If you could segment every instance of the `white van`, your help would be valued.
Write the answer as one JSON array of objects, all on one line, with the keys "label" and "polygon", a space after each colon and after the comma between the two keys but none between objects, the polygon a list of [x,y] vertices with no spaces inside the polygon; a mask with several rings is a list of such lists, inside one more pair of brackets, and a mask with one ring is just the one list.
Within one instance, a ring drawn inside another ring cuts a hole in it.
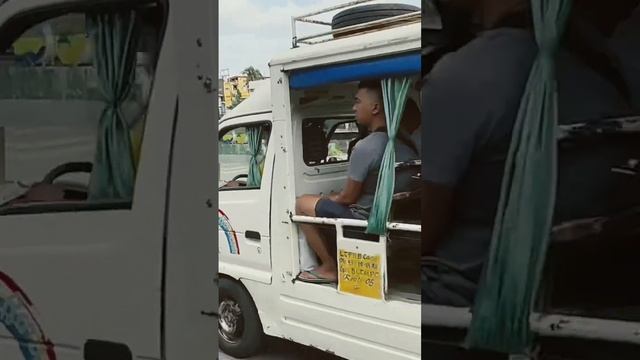
[{"label": "white van", "polygon": [[[215,3],[197,0],[0,0],[0,360],[108,359],[211,359],[217,351],[215,331],[216,277],[215,192],[215,166],[197,166],[192,164],[216,164],[216,147],[215,94],[211,81],[216,71],[215,49],[217,42],[212,29],[217,19]],[[189,18],[189,27],[178,26],[183,18]]]},{"label": "white van", "polygon": [[[295,214],[296,196],[340,191],[346,181],[349,147],[359,135],[352,108],[358,80],[404,76],[416,80],[420,74],[421,27],[419,9],[372,23],[351,25],[339,31],[331,31],[333,39],[294,36],[294,48],[270,61],[270,80],[256,84],[256,90],[249,98],[225,115],[219,123],[219,273],[219,343],[222,350],[235,357],[245,357],[258,353],[265,334],[288,339],[351,359],[419,359],[421,351],[419,264],[420,230],[419,200],[410,196],[406,204],[393,203],[387,231],[383,236],[364,234],[368,221],[303,217]],[[337,238],[336,257],[340,260],[338,286],[311,284],[295,280],[299,273],[314,266],[315,259],[298,229],[298,223],[324,225],[329,235]],[[248,179],[252,163],[260,169],[259,181]],[[374,270],[355,279],[348,274],[365,270]],[[355,29],[365,31],[345,36],[336,36]],[[300,16],[293,21],[312,21],[309,16]],[[413,90],[411,96],[417,102],[418,94]]]}]

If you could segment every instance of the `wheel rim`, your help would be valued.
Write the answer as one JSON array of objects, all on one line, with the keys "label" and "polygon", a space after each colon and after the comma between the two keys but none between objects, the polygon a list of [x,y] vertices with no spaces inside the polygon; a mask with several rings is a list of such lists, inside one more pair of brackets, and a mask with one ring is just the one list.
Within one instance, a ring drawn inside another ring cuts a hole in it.
[{"label": "wheel rim", "polygon": [[238,303],[232,299],[223,299],[219,305],[219,325],[218,327],[219,335],[227,342],[235,344],[239,342],[242,336],[244,328],[244,321],[241,309]]}]

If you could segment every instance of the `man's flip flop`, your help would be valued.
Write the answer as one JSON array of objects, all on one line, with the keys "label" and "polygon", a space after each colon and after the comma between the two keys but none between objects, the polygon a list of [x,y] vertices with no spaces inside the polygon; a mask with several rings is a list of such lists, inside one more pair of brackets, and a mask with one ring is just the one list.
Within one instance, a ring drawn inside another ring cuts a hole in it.
[{"label": "man's flip flop", "polygon": [[[321,276],[317,273],[311,270],[312,271],[305,271],[299,274],[297,278],[297,280],[304,282],[310,283],[321,284],[330,284],[335,283],[338,281],[336,280],[329,279]],[[309,277],[302,277],[303,274],[307,274],[305,275]]]}]

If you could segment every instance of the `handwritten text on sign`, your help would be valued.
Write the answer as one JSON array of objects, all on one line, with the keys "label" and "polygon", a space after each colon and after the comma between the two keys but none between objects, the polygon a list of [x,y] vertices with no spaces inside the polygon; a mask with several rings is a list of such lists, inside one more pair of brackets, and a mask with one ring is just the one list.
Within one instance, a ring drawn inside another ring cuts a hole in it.
[{"label": "handwritten text on sign", "polygon": [[340,291],[366,297],[378,299],[382,299],[382,273],[380,265],[380,255],[374,256],[350,251],[340,250],[338,259],[340,282]]}]

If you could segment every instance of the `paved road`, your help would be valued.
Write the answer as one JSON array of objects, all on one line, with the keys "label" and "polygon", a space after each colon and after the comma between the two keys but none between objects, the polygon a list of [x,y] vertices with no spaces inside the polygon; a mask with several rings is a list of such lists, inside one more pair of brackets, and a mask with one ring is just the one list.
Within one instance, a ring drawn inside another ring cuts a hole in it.
[{"label": "paved road", "polygon": [[[254,357],[248,359],[252,360],[342,360],[342,358],[305,346],[281,339],[273,338],[268,338],[267,345],[264,354]],[[234,360],[236,359],[221,352],[219,354],[219,360]]]}]

